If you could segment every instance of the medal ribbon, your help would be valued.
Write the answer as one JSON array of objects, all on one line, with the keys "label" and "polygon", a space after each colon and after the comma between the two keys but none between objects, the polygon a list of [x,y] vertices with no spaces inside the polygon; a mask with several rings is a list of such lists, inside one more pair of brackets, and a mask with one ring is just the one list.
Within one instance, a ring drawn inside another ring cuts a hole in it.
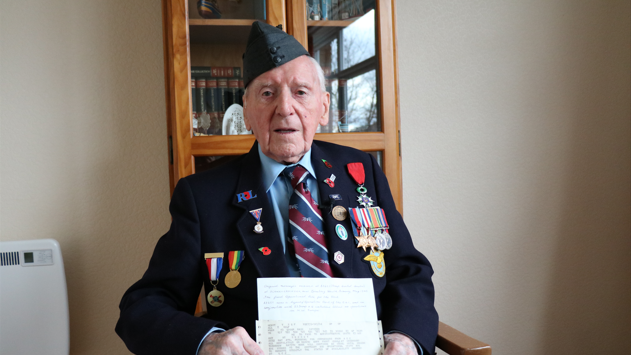
[{"label": "medal ribbon", "polygon": [[375,227],[372,222],[373,222],[372,219],[371,219],[367,208],[362,208],[360,209],[363,225],[364,223],[364,226],[369,228],[370,229],[374,229]]},{"label": "medal ribbon", "polygon": [[382,225],[381,220],[379,217],[379,212],[380,208],[378,207],[372,207],[367,209],[370,217],[371,222],[371,226],[374,228],[378,228],[380,229],[384,228],[383,223]]},{"label": "medal ribbon", "polygon": [[385,211],[384,213],[383,209],[379,208],[378,211],[379,217],[381,221],[381,223],[384,229],[388,229],[389,227],[385,215]]},{"label": "medal ribbon", "polygon": [[359,235],[362,225],[362,220],[360,216],[361,212],[357,210],[360,210],[360,208],[349,208],[350,212],[350,216],[356,227],[357,233],[355,233],[355,235]]},{"label": "medal ribbon", "polygon": [[349,173],[354,180],[358,185],[363,185],[365,181],[365,173],[363,165],[361,162],[354,162],[356,163],[351,163],[347,164],[347,168]]},{"label": "medal ribbon", "polygon": [[206,262],[208,269],[211,281],[215,281],[219,280],[219,275],[221,271],[224,253],[206,253],[205,256]]},{"label": "medal ribbon", "polygon": [[231,270],[231,271],[238,270],[242,261],[244,260],[244,251],[240,250],[236,251],[230,251],[229,254],[229,266]]}]

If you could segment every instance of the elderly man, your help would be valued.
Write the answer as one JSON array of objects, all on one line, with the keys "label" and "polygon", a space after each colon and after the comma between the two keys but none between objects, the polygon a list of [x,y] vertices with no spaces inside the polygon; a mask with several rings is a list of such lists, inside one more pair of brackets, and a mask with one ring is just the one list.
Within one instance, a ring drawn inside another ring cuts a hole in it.
[{"label": "elderly man", "polygon": [[[253,131],[256,141],[250,152],[207,172],[193,175],[179,181],[171,201],[172,224],[170,230],[160,239],[144,276],[127,291],[120,304],[121,314],[116,330],[131,351],[140,354],[263,354],[253,338],[257,314],[256,279],[262,277],[338,277],[372,278],[378,314],[386,334],[386,354],[433,354],[438,319],[433,303],[432,269],[426,258],[414,248],[409,233],[397,211],[384,175],[371,155],[350,148],[313,140],[318,125],[328,123],[330,96],[324,89],[324,76],[320,67],[294,38],[267,24],[254,22],[244,57],[244,113],[246,126]],[[202,282],[207,294],[208,314],[202,318],[192,316]]]}]

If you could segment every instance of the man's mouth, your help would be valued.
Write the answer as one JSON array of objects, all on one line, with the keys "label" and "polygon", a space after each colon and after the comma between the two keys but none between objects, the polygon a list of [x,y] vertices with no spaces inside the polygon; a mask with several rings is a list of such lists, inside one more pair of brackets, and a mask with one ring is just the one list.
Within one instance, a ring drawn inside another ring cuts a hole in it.
[{"label": "man's mouth", "polygon": [[297,131],[298,130],[287,128],[283,128],[279,129],[276,129],[274,132],[282,134],[292,133]]}]

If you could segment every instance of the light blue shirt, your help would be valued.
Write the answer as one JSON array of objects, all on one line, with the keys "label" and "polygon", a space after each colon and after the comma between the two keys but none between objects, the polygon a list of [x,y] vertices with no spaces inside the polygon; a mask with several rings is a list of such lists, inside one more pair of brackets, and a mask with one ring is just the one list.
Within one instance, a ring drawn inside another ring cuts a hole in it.
[{"label": "light blue shirt", "polygon": [[282,245],[286,263],[291,277],[300,277],[300,273],[295,259],[295,255],[288,255],[286,251],[286,246],[287,236],[289,232],[289,200],[293,192],[292,183],[281,174],[285,168],[300,165],[306,169],[312,176],[306,180],[307,186],[315,202],[318,203],[318,188],[314,170],[311,161],[311,149],[306,153],[298,163],[287,165],[277,162],[263,154],[259,145],[258,150],[262,168],[262,180],[268,197],[271,203]]}]

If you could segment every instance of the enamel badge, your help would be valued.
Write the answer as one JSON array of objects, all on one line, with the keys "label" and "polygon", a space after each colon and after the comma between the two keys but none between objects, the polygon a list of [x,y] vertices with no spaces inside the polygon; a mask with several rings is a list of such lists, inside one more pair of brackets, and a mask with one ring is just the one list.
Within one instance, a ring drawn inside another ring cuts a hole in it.
[{"label": "enamel badge", "polygon": [[369,255],[364,258],[364,260],[369,261],[371,265],[372,270],[376,276],[381,277],[385,276],[385,267],[386,269],[384,258],[384,251],[371,251]]}]

